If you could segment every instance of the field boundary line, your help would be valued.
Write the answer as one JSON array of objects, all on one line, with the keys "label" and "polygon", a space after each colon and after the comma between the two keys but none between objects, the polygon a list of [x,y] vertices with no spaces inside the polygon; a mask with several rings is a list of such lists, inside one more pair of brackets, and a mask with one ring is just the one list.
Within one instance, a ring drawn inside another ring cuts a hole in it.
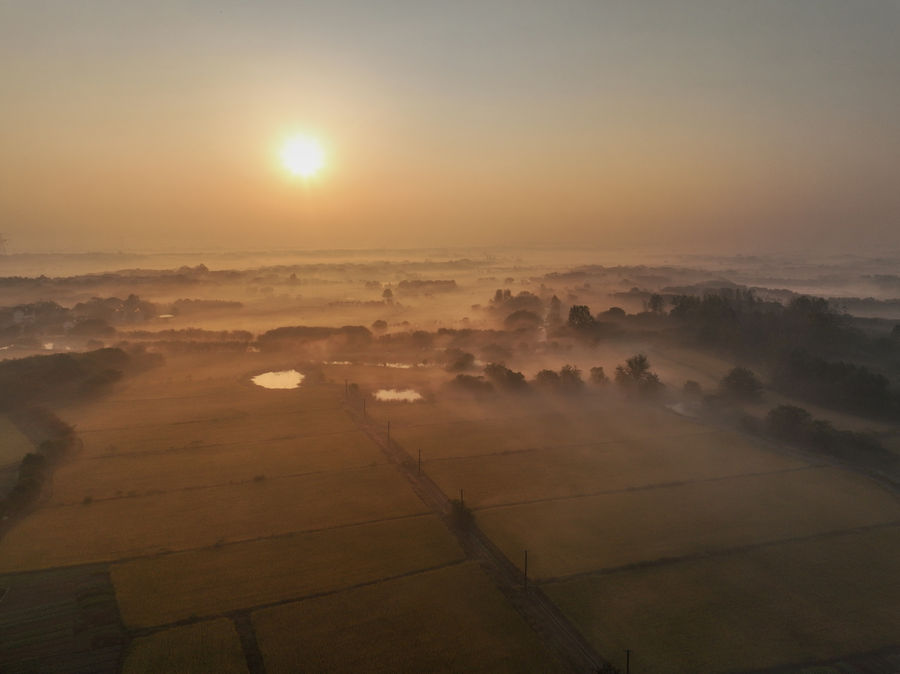
[{"label": "field boundary line", "polygon": [[805,465],[767,471],[753,472],[677,481],[655,483],[625,487],[616,489],[602,490],[562,496],[548,497],[471,508],[476,512],[516,507],[539,503],[587,498],[597,496],[636,492],[648,491],[732,480],[743,478],[758,477],[810,470],[829,468],[829,465]]},{"label": "field boundary line", "polygon": [[104,565],[114,565],[155,558],[222,548],[226,547],[292,537],[307,534],[311,534],[356,527],[360,527],[401,520],[428,517],[433,517],[434,513],[426,511],[370,520],[339,524],[334,526],[295,530],[264,536],[219,542],[208,545],[172,550],[160,550],[148,553],[95,561],[74,563],[15,571],[0,571],[0,577],[14,575],[39,573],[57,570]]},{"label": "field boundary line", "polygon": [[211,448],[226,447],[257,442],[267,443],[303,439],[311,439],[357,433],[365,433],[355,428],[349,430],[303,435],[303,434],[260,439],[256,441],[236,441],[216,443],[200,444],[194,445],[190,443],[183,445],[161,449],[136,450],[131,452],[111,453],[82,457],[77,460],[87,461],[113,459],[124,459],[124,458],[175,453],[189,452]]},{"label": "field boundary line", "polygon": [[336,588],[287,597],[244,607],[201,616],[197,615],[174,621],[157,625],[132,628],[128,630],[133,638],[145,636],[169,629],[225,617],[233,619],[242,615],[250,616],[254,612],[289,604],[299,603],[313,599],[340,594],[348,591],[436,571],[468,563],[468,559],[462,557],[445,563],[411,570]]},{"label": "field boundary line", "polygon": [[[108,427],[78,428],[80,433],[93,433],[107,431],[123,430],[187,425],[230,420],[234,418],[234,414],[224,416],[172,421],[161,423],[135,424],[126,426]],[[262,417],[274,417],[297,416],[326,411],[341,411],[341,406],[335,407],[309,408],[294,411],[286,410],[280,410],[276,412],[263,412],[247,413],[244,415],[255,419]],[[225,409],[223,412],[233,411]]]},{"label": "field boundary line", "polygon": [[[838,666],[828,671],[858,672],[874,674],[896,672],[900,657],[900,646],[889,646],[877,650],[853,653],[826,660],[813,660],[786,664],[764,669],[732,671],[731,674],[795,674],[800,671],[813,670],[817,668],[825,668],[833,665]],[[846,669],[840,665],[845,666],[849,665],[851,669]]]},{"label": "field boundary line", "polygon": [[381,424],[359,414],[349,401],[345,410],[381,449],[396,468],[408,481],[415,494],[438,516],[458,541],[467,559],[477,563],[512,607],[533,631],[544,649],[572,672],[599,671],[607,664],[575,626],[538,586],[527,587],[525,576],[474,522],[464,524],[454,519],[451,502],[436,483],[426,474],[418,471],[416,463],[406,451],[382,431]]},{"label": "field boundary line", "polygon": [[536,579],[536,583],[542,586],[551,585],[589,577],[610,575],[708,559],[737,555],[754,550],[839,537],[891,528],[900,526],[900,519],[884,522],[799,536],[758,542],[683,555],[679,555],[648,560],[576,573],[568,575]]},{"label": "field boundary line", "polygon": [[[226,482],[200,485],[191,485],[175,489],[155,490],[138,494],[92,498],[90,505],[111,501],[137,499],[193,491],[199,491],[232,486],[237,486],[260,482],[288,479],[293,479],[317,475],[326,475],[340,473],[354,473],[389,465],[385,460],[384,462],[350,467],[339,469],[291,473],[271,476],[263,475],[263,480],[257,480],[256,477]],[[43,510],[50,510],[60,508],[79,507],[86,507],[83,502],[74,501],[49,504],[39,508]]]}]

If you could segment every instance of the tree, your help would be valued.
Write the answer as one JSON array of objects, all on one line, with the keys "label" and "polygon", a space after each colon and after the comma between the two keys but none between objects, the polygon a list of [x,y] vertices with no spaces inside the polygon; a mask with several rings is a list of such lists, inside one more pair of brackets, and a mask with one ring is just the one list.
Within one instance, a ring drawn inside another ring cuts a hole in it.
[{"label": "tree", "polygon": [[569,309],[568,323],[571,328],[578,330],[584,330],[593,327],[595,321],[588,306],[584,305],[574,305]]},{"label": "tree", "polygon": [[808,411],[802,408],[791,405],[779,405],[767,413],[766,423],[768,430],[777,437],[789,440],[798,440],[802,438],[812,419]]},{"label": "tree", "polygon": [[531,311],[522,309],[509,314],[504,321],[504,325],[507,329],[528,328],[532,329],[537,328],[542,324],[542,320],[539,315]]},{"label": "tree", "polygon": [[590,369],[590,383],[597,385],[605,384],[609,381],[607,377],[602,366],[595,366]]},{"label": "tree", "polygon": [[470,369],[474,366],[475,360],[474,355],[461,349],[453,347],[445,350],[444,355],[446,363],[445,368],[448,372],[462,372]]},{"label": "tree", "polygon": [[626,389],[635,390],[642,395],[651,395],[657,393],[663,386],[657,375],[650,371],[650,362],[644,354],[637,354],[627,360],[625,365],[616,366],[615,382]]},{"label": "tree", "polygon": [[581,372],[576,366],[566,364],[561,369],[559,375],[559,383],[562,390],[571,393],[578,392],[583,389],[584,383],[582,379]]},{"label": "tree", "polygon": [[695,398],[700,398],[702,394],[702,390],[701,385],[697,382],[693,380],[688,380],[684,384],[682,390],[684,395],[688,397]]},{"label": "tree", "polygon": [[553,295],[549,302],[549,307],[546,319],[547,326],[551,330],[555,330],[562,326],[562,303],[556,295]]},{"label": "tree", "polygon": [[463,374],[459,374],[451,383],[454,387],[471,393],[480,394],[491,393],[494,391],[494,387],[491,383],[487,381],[481,376],[475,376]]},{"label": "tree", "polygon": [[382,298],[386,303],[391,304],[393,301],[393,293],[391,288],[385,288],[382,294]]},{"label": "tree", "polygon": [[548,369],[543,369],[536,374],[535,379],[535,384],[543,388],[552,389],[558,388],[560,384],[560,375],[555,371]]},{"label": "tree", "polygon": [[744,401],[755,401],[760,399],[763,387],[762,383],[752,371],[743,367],[735,367],[720,381],[720,389],[723,394],[734,399]]},{"label": "tree", "polygon": [[648,303],[648,309],[652,312],[658,314],[662,313],[664,306],[664,299],[659,293],[655,293],[650,296]]},{"label": "tree", "polygon": [[509,390],[523,390],[529,388],[523,373],[513,371],[501,364],[495,363],[491,363],[484,367],[484,372],[487,378],[499,388]]},{"label": "tree", "polygon": [[646,376],[649,371],[650,366],[648,358],[643,354],[637,354],[626,360],[625,366],[617,366],[616,371],[616,379],[617,383],[626,383],[639,381]]}]

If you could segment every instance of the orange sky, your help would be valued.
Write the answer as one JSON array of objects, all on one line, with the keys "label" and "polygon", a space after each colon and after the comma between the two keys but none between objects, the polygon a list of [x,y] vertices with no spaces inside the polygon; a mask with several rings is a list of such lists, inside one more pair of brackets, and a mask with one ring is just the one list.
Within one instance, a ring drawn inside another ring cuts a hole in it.
[{"label": "orange sky", "polygon": [[[764,249],[781,245],[827,247],[900,247],[900,206],[896,168],[900,145],[900,5],[888,2],[644,2],[538,2],[385,3],[375,12],[368,3],[341,3],[340,8],[296,2],[22,2],[0,4],[0,228],[15,251],[133,249],[482,245],[513,242],[634,245],[653,243],[696,249]],[[328,167],[310,184],[287,175],[278,159],[280,144],[296,131],[316,135],[326,148]]]}]

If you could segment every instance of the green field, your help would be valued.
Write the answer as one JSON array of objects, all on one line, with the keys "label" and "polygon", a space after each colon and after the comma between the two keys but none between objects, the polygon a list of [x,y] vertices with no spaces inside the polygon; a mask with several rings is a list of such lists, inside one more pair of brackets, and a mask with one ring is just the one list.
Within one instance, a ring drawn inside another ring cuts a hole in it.
[{"label": "green field", "polygon": [[274,674],[304,671],[429,672],[549,672],[562,670],[537,645],[530,629],[487,579],[476,564],[463,564],[253,613],[253,621],[268,673]]},{"label": "green field", "polygon": [[633,672],[680,673],[740,671],[820,660],[897,645],[900,635],[900,530],[895,526],[862,532],[773,545],[734,554],[608,574],[591,575],[545,585],[543,589],[577,623],[587,637],[618,666],[624,667],[624,649],[631,649]]},{"label": "green field", "polygon": [[205,616],[343,588],[441,565],[461,559],[461,550],[436,516],[424,516],[287,536],[138,560],[112,565],[111,574],[124,621],[131,627],[143,627],[174,622],[192,615]]},{"label": "green field", "polygon": [[123,674],[153,674],[164,672],[191,674],[196,673],[247,674],[248,670],[238,635],[231,620],[222,618],[215,620],[173,628],[136,639],[130,644],[122,668]]}]

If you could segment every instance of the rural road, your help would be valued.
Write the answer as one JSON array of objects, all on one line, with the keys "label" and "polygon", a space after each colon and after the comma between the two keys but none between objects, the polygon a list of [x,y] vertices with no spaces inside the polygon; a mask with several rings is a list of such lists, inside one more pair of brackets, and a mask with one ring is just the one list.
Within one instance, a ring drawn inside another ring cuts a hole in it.
[{"label": "rural road", "polygon": [[389,437],[387,428],[383,424],[374,422],[353,404],[350,399],[346,409],[361,430],[377,444],[389,460],[407,479],[422,502],[438,515],[459,542],[468,559],[478,562],[509,602],[539,636],[546,648],[573,672],[616,672],[596,652],[575,627],[537,586],[525,586],[525,576],[474,522],[466,525],[461,524],[453,518],[451,501],[428,475],[419,471],[417,463],[409,453]]}]

